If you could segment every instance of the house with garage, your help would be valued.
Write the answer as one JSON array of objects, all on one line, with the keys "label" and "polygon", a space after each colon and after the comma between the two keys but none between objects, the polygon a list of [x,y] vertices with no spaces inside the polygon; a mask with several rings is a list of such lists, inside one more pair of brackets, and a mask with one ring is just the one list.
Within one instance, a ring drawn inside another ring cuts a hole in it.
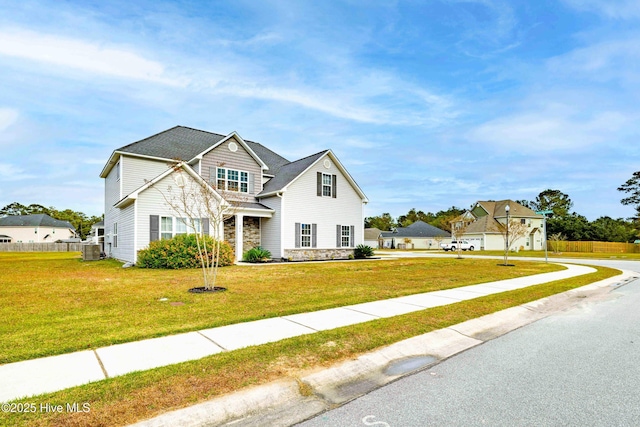
[{"label": "house with garage", "polygon": [[382,248],[410,249],[439,249],[441,243],[451,243],[451,233],[419,220],[406,227],[399,227],[389,231],[385,231],[381,232]]},{"label": "house with garage", "polygon": [[[509,233],[511,250],[542,250],[544,242],[544,217],[537,214],[532,210],[512,200],[506,200],[497,201],[477,201],[472,208],[464,213],[460,218],[464,225],[460,234],[459,238],[469,241],[474,247],[484,250],[504,250],[507,219],[510,227]],[[456,223],[452,227],[456,229]]]},{"label": "house with garage", "polygon": [[67,221],[57,220],[46,214],[32,214],[30,215],[13,215],[0,218],[0,243],[42,243],[46,242],[53,243],[59,240],[64,240],[71,239],[76,237],[76,229]]},{"label": "house with garage", "polygon": [[[328,149],[291,162],[259,143],[244,139],[235,132],[223,135],[181,126],[176,127],[114,150],[100,174],[105,182],[105,251],[107,255],[125,261],[136,262],[138,251],[147,247],[150,242],[195,230],[207,234],[221,236],[233,246],[238,261],[252,247],[260,246],[270,251],[274,258],[290,260],[329,259],[347,258],[363,240],[364,206],[369,200],[334,153]],[[190,185],[202,185],[219,205],[224,215],[221,220],[203,215],[188,227],[184,220],[184,214],[176,210],[171,202],[172,192]]]}]

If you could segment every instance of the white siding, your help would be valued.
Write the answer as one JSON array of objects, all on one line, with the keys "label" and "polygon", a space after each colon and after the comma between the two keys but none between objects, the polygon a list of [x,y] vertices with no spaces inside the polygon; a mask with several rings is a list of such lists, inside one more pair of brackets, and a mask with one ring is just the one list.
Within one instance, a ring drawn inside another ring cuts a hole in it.
[{"label": "white siding", "polygon": [[167,162],[133,157],[123,156],[121,160],[122,188],[122,194],[120,199],[142,186],[147,182],[155,178],[167,170],[170,166]]},{"label": "white siding", "polygon": [[113,167],[105,179],[105,207],[104,212],[105,216],[104,220],[105,232],[105,251],[108,256],[115,256],[112,250],[111,244],[112,242],[111,236],[114,223],[120,221],[120,209],[115,208],[114,204],[121,199],[120,188],[120,180],[117,176],[118,167]]},{"label": "white siding", "polygon": [[[323,160],[329,158],[329,155],[325,155],[311,168],[290,185],[284,194],[283,219],[282,243],[283,249],[295,249],[295,222],[317,224],[317,249],[333,249],[337,247],[336,236],[336,225],[355,226],[354,247],[363,242],[363,218],[362,199],[331,159],[331,168],[327,169],[323,166]],[[328,174],[335,174],[337,178],[337,197],[317,197],[317,172]]]},{"label": "white siding", "polygon": [[275,212],[272,218],[261,218],[261,244],[263,248],[270,251],[273,258],[279,258],[283,256],[281,241],[282,207],[282,199],[276,196],[262,199],[259,201],[264,205],[276,211]]},{"label": "white siding", "polygon": [[132,204],[122,209],[119,209],[118,222],[117,248],[112,246],[112,256],[117,259],[124,261],[134,261],[134,251],[133,247],[134,233],[134,215],[135,205]]}]

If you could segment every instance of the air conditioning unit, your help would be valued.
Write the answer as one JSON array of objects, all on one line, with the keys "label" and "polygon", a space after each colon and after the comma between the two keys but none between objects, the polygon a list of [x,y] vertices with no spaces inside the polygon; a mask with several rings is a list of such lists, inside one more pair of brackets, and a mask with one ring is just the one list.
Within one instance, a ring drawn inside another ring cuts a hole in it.
[{"label": "air conditioning unit", "polygon": [[82,246],[82,251],[83,261],[87,261],[100,260],[100,246],[98,245],[88,244]]}]

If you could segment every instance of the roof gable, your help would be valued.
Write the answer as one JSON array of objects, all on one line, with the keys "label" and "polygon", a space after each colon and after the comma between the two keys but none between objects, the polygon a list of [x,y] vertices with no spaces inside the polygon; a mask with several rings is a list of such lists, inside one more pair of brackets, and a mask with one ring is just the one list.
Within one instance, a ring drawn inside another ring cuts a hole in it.
[{"label": "roof gable", "polygon": [[532,210],[510,199],[498,201],[478,201],[474,206],[471,211],[477,218],[474,222],[470,223],[464,233],[501,233],[498,219],[506,218],[506,206],[509,205],[509,216],[512,218],[542,218],[542,216],[537,214]]},{"label": "roof gable", "polygon": [[141,193],[152,187],[154,185],[170,175],[175,173],[179,173],[180,169],[187,173],[190,177],[198,182],[198,184],[202,185],[210,190],[214,196],[222,205],[226,205],[227,203],[225,199],[185,162],[180,162],[175,165],[171,166],[167,170],[150,181],[146,183],[119,201],[114,204],[115,207],[120,208],[126,207],[135,201]]},{"label": "roof gable", "polygon": [[288,163],[280,168],[276,176],[270,180],[264,185],[263,190],[257,197],[265,197],[274,195],[278,193],[286,191],[288,187],[307,171],[324,158],[328,156],[363,201],[367,203],[368,199],[354,180],[331,150],[325,150],[320,152],[296,161]]}]

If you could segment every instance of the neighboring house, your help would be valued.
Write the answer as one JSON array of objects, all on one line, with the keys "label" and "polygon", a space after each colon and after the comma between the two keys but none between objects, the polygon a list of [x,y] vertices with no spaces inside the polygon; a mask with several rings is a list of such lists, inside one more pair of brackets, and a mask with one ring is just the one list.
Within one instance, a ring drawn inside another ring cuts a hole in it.
[{"label": "neighboring house", "polygon": [[13,215],[0,218],[0,243],[31,243],[54,242],[60,240],[64,240],[76,237],[76,229],[68,222],[55,219],[46,214],[34,214],[32,215]]},{"label": "neighboring house", "polygon": [[440,243],[451,241],[451,234],[448,232],[419,220],[415,222],[407,227],[400,227],[390,231],[383,231],[381,234],[384,249],[393,247],[399,249],[439,249]]},{"label": "neighboring house", "polygon": [[100,221],[92,225],[90,233],[87,237],[87,241],[92,244],[100,246],[100,251],[104,253],[104,221]]},{"label": "neighboring house", "polygon": [[381,239],[381,233],[382,231],[376,228],[364,228],[364,244],[372,248],[376,249],[380,247]]},{"label": "neighboring house", "polygon": [[467,240],[477,248],[484,250],[505,250],[505,242],[502,224],[506,224],[507,213],[504,207],[509,206],[509,223],[514,227],[520,228],[522,235],[510,244],[511,250],[539,250],[543,249],[544,232],[543,227],[543,215],[537,215],[534,211],[511,200],[504,200],[500,201],[479,201],[461,217],[467,223],[465,232],[460,238]]},{"label": "neighboring house", "polygon": [[[176,179],[179,174],[196,183],[205,181],[219,203],[232,207],[220,233],[234,247],[236,259],[241,259],[244,252],[255,246],[260,246],[270,251],[273,257],[293,260],[345,258],[352,254],[355,246],[363,242],[363,209],[368,199],[332,151],[328,150],[291,162],[258,143],[244,140],[235,131],[226,136],[180,126],[165,131],[115,150],[110,157],[100,175],[105,181],[105,251],[107,255],[125,261],[135,262],[139,250],[147,247],[150,241],[186,233],[186,227],[164,197],[171,187],[181,186]],[[213,234],[212,219],[202,217],[198,223],[203,233]]]}]

